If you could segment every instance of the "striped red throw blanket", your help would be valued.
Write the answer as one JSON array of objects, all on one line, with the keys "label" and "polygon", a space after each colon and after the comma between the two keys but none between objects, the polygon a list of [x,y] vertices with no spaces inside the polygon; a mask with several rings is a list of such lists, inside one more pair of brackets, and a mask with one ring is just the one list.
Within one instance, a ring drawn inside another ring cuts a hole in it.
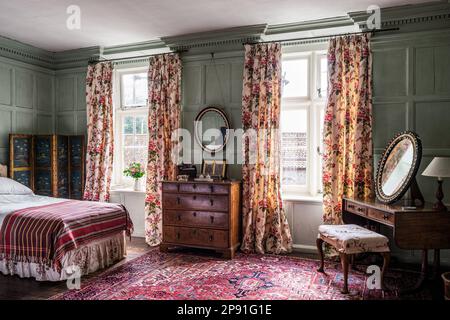
[{"label": "striped red throw blanket", "polygon": [[63,202],[24,209],[8,214],[3,221],[0,231],[0,257],[15,261],[30,262],[52,265],[59,271],[61,270],[61,259],[68,252],[88,243],[125,231],[127,235],[131,234],[133,227],[127,211],[122,205],[116,204],[71,200]]}]

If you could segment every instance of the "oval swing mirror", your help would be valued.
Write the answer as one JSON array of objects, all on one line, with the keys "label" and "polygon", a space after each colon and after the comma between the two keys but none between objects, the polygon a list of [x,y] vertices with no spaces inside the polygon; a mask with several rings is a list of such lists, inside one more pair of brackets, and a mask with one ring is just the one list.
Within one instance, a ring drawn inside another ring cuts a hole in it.
[{"label": "oval swing mirror", "polygon": [[377,168],[375,189],[377,197],[381,202],[389,204],[400,200],[410,187],[414,181],[419,167],[422,155],[422,147],[420,139],[415,133],[408,131],[396,136],[387,146]]},{"label": "oval swing mirror", "polygon": [[230,125],[229,121],[225,113],[220,109],[216,107],[207,107],[200,112],[196,118],[194,127],[196,140],[202,148],[204,150],[211,153],[219,152],[224,148],[228,140]]}]

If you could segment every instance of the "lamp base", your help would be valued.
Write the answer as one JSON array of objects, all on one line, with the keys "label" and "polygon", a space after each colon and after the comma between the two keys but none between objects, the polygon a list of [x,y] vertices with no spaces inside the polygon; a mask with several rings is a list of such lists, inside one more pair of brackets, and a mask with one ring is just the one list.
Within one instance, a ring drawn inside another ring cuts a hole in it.
[{"label": "lamp base", "polygon": [[443,181],[439,179],[438,180],[438,189],[436,193],[437,202],[433,205],[433,209],[439,211],[448,211],[447,207],[443,204],[442,200],[444,197],[442,186]]},{"label": "lamp base", "polygon": [[437,202],[433,205],[433,209],[437,211],[446,212],[448,211],[448,208],[441,202]]}]

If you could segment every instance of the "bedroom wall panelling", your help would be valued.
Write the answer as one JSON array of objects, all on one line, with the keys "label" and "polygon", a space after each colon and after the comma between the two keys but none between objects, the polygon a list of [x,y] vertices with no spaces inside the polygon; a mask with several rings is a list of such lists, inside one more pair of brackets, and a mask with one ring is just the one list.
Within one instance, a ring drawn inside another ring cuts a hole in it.
[{"label": "bedroom wall panelling", "polygon": [[0,57],[0,163],[6,164],[8,160],[8,136],[10,133],[23,134],[49,134],[54,132],[55,87],[54,71],[49,69],[29,64],[3,57]]},{"label": "bedroom wall panelling", "polygon": [[[183,55],[182,94],[182,126],[191,133],[191,151],[200,153],[203,151],[196,144],[194,137],[194,122],[195,118],[202,109],[208,106],[219,106],[224,110],[230,120],[232,129],[242,129],[241,118],[242,80],[244,53],[241,49],[240,51],[231,51],[219,52],[214,54],[214,60],[212,60],[210,54],[188,55]],[[235,160],[234,164],[228,164],[228,177],[236,179],[241,179],[241,165],[236,162],[241,153],[241,147],[234,143],[234,147],[231,150],[229,144],[228,147]],[[208,153],[202,155],[207,159],[211,157]],[[198,166],[198,172],[200,172],[200,166]]]},{"label": "bedroom wall panelling", "polygon": [[55,111],[56,123],[56,133],[66,135],[83,135],[87,136],[87,120],[86,109],[85,86],[85,81],[87,69],[85,66],[80,68],[61,70],[56,71],[56,107]]},{"label": "bedroom wall panelling", "polygon": [[[376,37],[373,42],[373,76],[374,96],[373,100],[374,126],[374,152],[376,165],[387,143],[396,133],[406,130],[416,131],[421,138],[423,146],[423,156],[417,179],[422,192],[427,201],[434,202],[437,184],[435,179],[421,176],[422,172],[435,156],[450,156],[450,129],[450,28],[434,31],[419,31],[409,34],[400,34]],[[450,203],[450,183],[444,184],[445,203]],[[406,259],[418,260],[421,252],[411,252],[409,256],[405,256]],[[450,252],[444,251],[441,258],[445,263],[450,264]]]}]

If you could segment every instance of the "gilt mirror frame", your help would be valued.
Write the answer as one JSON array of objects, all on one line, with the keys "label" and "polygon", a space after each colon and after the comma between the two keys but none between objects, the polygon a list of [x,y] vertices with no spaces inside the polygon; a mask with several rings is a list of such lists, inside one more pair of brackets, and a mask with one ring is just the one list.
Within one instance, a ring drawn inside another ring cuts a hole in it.
[{"label": "gilt mirror frame", "polygon": [[[395,136],[388,144],[378,164],[378,166],[375,181],[375,189],[376,195],[379,201],[386,204],[391,204],[401,199],[412,185],[412,184],[416,182],[415,178],[419,168],[422,156],[422,144],[418,135],[411,131],[405,131]],[[413,157],[410,169],[406,177],[401,185],[396,190],[393,194],[387,195],[383,192],[382,177],[387,160],[397,145],[406,138],[412,143],[413,149]]]},{"label": "gilt mirror frame", "polygon": [[[230,122],[226,114],[220,107],[216,106],[210,106],[205,108],[199,112],[195,119],[194,130],[194,134],[196,142],[200,145],[203,150],[209,153],[214,153],[222,151],[225,147],[229,139]],[[223,143],[220,148],[215,149],[211,149],[204,145],[203,144],[203,137],[199,137],[198,126],[199,122],[201,121],[203,116],[209,112],[214,112],[218,113],[223,120],[227,129],[226,135],[225,135]]]}]

